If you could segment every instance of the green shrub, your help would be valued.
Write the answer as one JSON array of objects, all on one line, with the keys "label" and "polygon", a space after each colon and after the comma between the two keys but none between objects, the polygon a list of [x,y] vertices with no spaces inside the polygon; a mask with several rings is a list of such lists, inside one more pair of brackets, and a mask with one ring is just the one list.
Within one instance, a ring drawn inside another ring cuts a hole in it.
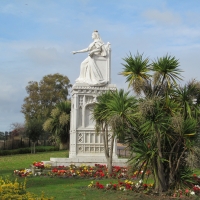
[{"label": "green shrub", "polygon": [[36,195],[32,193],[26,191],[26,179],[21,183],[18,182],[17,179],[13,182],[8,179],[4,179],[0,177],[0,199],[11,200],[11,199],[15,200],[20,199],[27,199],[32,200],[30,199],[45,200],[53,200],[53,198],[50,198],[44,197],[44,194],[41,195],[41,197],[39,197]]},{"label": "green shrub", "polygon": [[[31,153],[31,148],[18,148],[20,149],[8,150],[0,150],[0,156],[12,155],[19,154],[26,154]],[[59,148],[58,147],[50,146],[37,146],[36,148],[36,152],[40,152],[55,151],[59,151]]]}]

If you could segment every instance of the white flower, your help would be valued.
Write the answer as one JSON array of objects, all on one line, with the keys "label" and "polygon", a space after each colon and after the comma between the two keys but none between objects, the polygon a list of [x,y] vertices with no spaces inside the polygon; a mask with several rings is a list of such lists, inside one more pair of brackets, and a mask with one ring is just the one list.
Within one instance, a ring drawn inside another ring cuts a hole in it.
[{"label": "white flower", "polygon": [[124,191],[125,189],[123,186],[119,188],[119,190]]},{"label": "white flower", "polygon": [[141,185],[143,182],[142,178],[139,182]]},{"label": "white flower", "polygon": [[195,195],[195,192],[193,191],[190,192],[191,195]]},{"label": "white flower", "polygon": [[30,169],[25,169],[25,173],[29,173],[33,170]]},{"label": "white flower", "polygon": [[137,190],[140,186],[137,182],[135,186],[137,188]]}]

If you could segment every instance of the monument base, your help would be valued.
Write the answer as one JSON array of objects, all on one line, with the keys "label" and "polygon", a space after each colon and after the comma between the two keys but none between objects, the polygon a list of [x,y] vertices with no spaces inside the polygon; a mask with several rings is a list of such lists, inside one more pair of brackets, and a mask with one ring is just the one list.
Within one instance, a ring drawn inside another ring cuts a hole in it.
[{"label": "monument base", "polygon": [[[95,166],[95,164],[98,164],[107,165],[107,161],[105,157],[101,156],[97,156],[93,157],[89,156],[80,156],[82,157],[70,158],[50,158],[50,161],[41,161],[45,164],[50,164],[52,166],[56,166],[54,167],[61,166],[69,166],[71,164],[76,164],[74,165],[79,166],[83,164],[86,165]],[[128,159],[122,158],[113,158],[112,165],[114,166],[118,166],[122,167],[127,166]]]}]

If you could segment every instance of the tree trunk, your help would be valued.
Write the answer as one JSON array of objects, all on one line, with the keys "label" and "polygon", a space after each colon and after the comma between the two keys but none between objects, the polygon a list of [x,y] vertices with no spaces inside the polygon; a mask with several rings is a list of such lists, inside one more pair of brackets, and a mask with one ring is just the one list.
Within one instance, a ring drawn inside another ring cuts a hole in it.
[{"label": "tree trunk", "polygon": [[36,153],[35,148],[35,143],[37,142],[33,142],[33,154],[35,154]]},{"label": "tree trunk", "polygon": [[165,181],[164,167],[162,161],[162,155],[161,142],[161,138],[159,130],[157,133],[157,146],[158,150],[157,163],[158,179],[159,189],[159,193],[161,196],[161,193],[167,190],[166,179]]},{"label": "tree trunk", "polygon": [[159,186],[158,175],[157,164],[156,157],[154,157],[152,164],[153,168],[154,182],[154,188],[157,193],[159,190]]},{"label": "tree trunk", "polygon": [[109,140],[108,135],[109,137],[108,131],[108,127],[107,125],[103,126],[102,124],[103,141],[104,145],[104,151],[107,162],[108,173],[110,177],[110,174],[112,174],[112,157],[113,151],[114,141],[114,137],[111,138],[110,149],[109,151]]},{"label": "tree trunk", "polygon": [[112,160],[113,152],[114,140],[114,136],[112,136],[111,140],[110,149],[109,156],[107,160],[107,163],[108,171],[109,177],[112,173]]},{"label": "tree trunk", "polygon": [[33,154],[33,142],[31,142],[30,146],[31,150],[31,154]]}]

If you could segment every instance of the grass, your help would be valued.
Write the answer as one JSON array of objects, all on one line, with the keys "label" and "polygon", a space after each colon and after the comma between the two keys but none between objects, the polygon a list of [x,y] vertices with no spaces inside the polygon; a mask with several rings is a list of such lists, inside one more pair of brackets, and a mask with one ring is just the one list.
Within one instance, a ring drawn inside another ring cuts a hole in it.
[{"label": "grass", "polygon": [[[153,196],[148,196],[143,194],[131,192],[111,191],[93,189],[89,189],[88,186],[92,180],[91,179],[71,178],[63,178],[53,177],[55,178],[47,177],[27,177],[27,191],[40,195],[41,195],[42,190],[45,194],[45,196],[54,197],[55,200],[100,200],[98,199],[105,200],[132,200],[130,199],[139,200],[149,200],[158,199]],[[41,161],[48,160],[52,157],[68,157],[68,151],[56,151],[54,152],[46,152],[34,154],[23,154],[19,155],[7,156],[0,157],[0,176],[4,177],[9,175],[10,179],[14,179],[17,178],[13,176],[13,170],[20,169],[29,168],[31,164],[35,161]],[[113,183],[117,183],[117,179],[106,179],[98,181],[104,185],[111,182]],[[19,177],[18,180],[20,181],[24,181],[24,178]],[[169,198],[161,198],[166,200]]]},{"label": "grass", "polygon": [[[32,177],[30,180],[29,178],[29,183],[27,186],[29,191],[33,192],[39,195],[42,191],[49,196],[51,196],[55,198],[55,200],[61,200],[70,199],[77,200],[75,199],[95,200],[102,199],[100,200],[105,200],[128,199],[133,199],[133,192],[128,193],[124,194],[123,192],[117,191],[109,191],[93,189],[90,189],[86,186],[92,181],[88,179],[65,178],[51,178],[37,177],[32,179],[35,181],[31,181]],[[117,180],[109,179],[105,180],[98,181],[104,184],[106,184],[112,181],[117,183]]]},{"label": "grass", "polygon": [[52,152],[44,152],[33,154],[21,154],[5,156],[0,157],[0,176],[11,175],[12,175],[13,171],[17,169],[30,168],[30,165],[35,161],[46,161],[50,160],[50,157],[68,157],[68,152],[66,151],[56,151]]}]

